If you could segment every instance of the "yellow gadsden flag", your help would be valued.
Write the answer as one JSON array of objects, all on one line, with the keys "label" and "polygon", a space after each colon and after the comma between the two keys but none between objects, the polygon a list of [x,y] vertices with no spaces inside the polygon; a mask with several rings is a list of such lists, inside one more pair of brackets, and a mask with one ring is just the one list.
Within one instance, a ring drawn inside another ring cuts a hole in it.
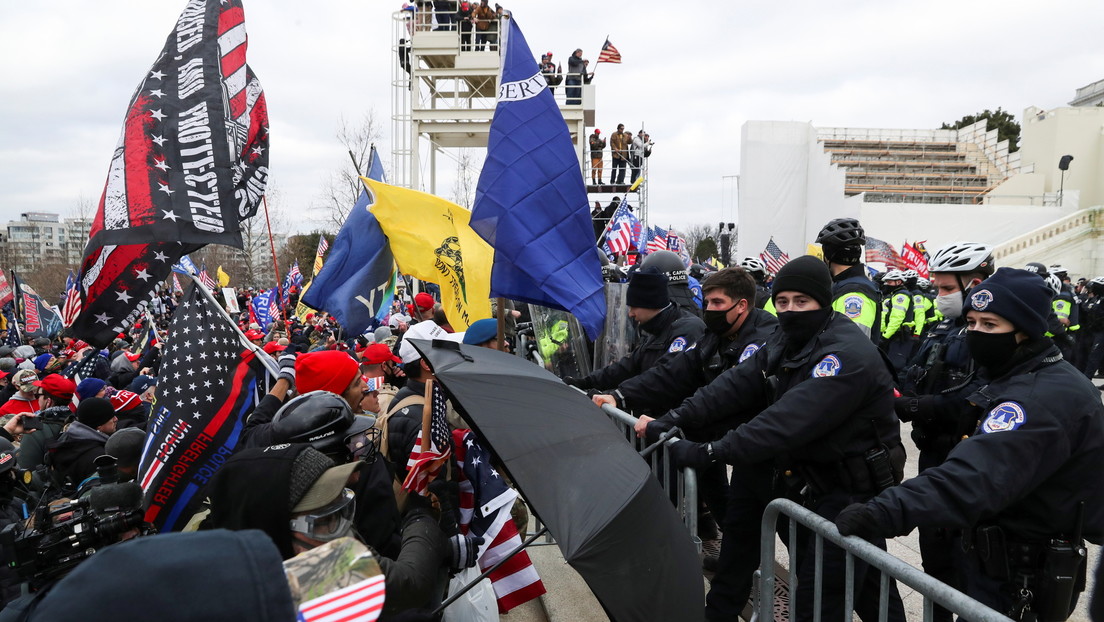
[{"label": "yellow gadsden flag", "polygon": [[216,273],[218,284],[222,288],[229,286],[230,282],[230,277],[223,269],[220,264],[217,268]]},{"label": "yellow gadsden flag", "polygon": [[451,325],[457,332],[464,331],[476,320],[491,317],[489,296],[493,249],[470,228],[471,213],[458,205],[433,195],[389,185],[362,177],[373,199],[370,209],[387,237],[400,272],[440,285],[443,307]]}]

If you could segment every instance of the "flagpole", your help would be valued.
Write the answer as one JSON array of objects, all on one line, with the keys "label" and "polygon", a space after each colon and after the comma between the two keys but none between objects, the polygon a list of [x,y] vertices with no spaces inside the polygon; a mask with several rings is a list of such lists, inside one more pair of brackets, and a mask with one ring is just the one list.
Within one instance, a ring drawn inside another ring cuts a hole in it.
[{"label": "flagpole", "polygon": [[280,372],[279,366],[273,358],[262,349],[254,344],[246,337],[237,324],[230,316],[209,290],[201,282],[197,275],[187,273],[186,276],[192,280],[197,288],[205,297],[218,311],[225,320],[230,324],[244,346],[256,355],[258,359],[272,376],[277,376]]},{"label": "flagpole", "polygon": [[425,382],[424,403],[422,413],[422,428],[421,453],[429,452],[431,440],[432,414],[433,409],[432,404],[432,389],[434,380],[430,379]]},{"label": "flagpole", "polygon": [[[282,285],[278,265],[268,207],[267,206],[267,199],[266,195],[262,195],[262,201],[264,208],[270,246],[273,262],[277,292],[282,296]],[[286,307],[282,309],[283,311],[283,317],[286,331],[287,320]]]}]

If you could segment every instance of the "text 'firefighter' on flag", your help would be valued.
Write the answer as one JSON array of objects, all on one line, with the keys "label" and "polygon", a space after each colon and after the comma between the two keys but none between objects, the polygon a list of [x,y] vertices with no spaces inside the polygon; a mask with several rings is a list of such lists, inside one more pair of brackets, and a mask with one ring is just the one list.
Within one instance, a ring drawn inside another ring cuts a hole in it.
[{"label": "text 'firefighter' on flag", "polygon": [[130,102],[83,259],[79,281],[83,297],[82,311],[73,324],[74,333],[100,347],[139,318],[156,284],[167,278],[171,267],[184,254],[211,242],[242,247],[240,220],[253,216],[264,192],[268,175],[268,116],[263,90],[246,61],[247,39],[241,0],[190,0],[152,67],[144,76]]},{"label": "text 'firefighter' on flag", "polygon": [[196,495],[208,483],[237,445],[246,416],[253,408],[256,373],[252,365],[254,354],[244,354],[239,334],[205,294],[192,285],[174,314],[157,387],[157,400],[150,420],[137,478],[146,495],[146,519],[163,532],[179,530],[188,522],[201,499]]}]

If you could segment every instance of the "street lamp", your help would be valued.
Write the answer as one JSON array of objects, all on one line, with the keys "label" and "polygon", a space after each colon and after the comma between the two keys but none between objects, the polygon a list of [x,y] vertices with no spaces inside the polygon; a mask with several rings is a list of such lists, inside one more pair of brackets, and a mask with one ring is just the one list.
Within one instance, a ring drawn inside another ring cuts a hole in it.
[{"label": "street lamp", "polygon": [[1075,158],[1071,155],[1065,155],[1060,158],[1059,165],[1061,172],[1061,177],[1059,199],[1059,206],[1064,208],[1064,179],[1065,173],[1069,168],[1070,162]]}]

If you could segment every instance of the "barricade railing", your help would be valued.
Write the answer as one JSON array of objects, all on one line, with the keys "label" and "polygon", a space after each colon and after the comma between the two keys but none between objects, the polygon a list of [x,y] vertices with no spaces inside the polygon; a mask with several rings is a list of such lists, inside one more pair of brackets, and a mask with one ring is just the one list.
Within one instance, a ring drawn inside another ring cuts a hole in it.
[{"label": "barricade railing", "polygon": [[757,572],[757,595],[752,622],[767,622],[775,619],[775,590],[776,524],[780,514],[789,517],[789,620],[793,620],[798,586],[797,567],[798,523],[815,533],[815,545],[812,553],[815,557],[813,622],[821,622],[824,540],[844,549],[846,555],[845,572],[844,621],[851,622],[855,601],[854,566],[856,557],[881,572],[879,603],[879,622],[886,622],[889,614],[890,580],[896,580],[908,586],[923,597],[923,621],[933,621],[935,603],[971,622],[1011,622],[1009,618],[923,572],[884,550],[860,538],[842,536],[832,522],[788,499],[776,499],[768,505],[763,515],[760,554],[760,568]]},{"label": "barricade railing", "polygon": [[[676,438],[669,438],[651,445],[643,439],[637,438],[633,430],[638,418],[611,405],[606,404],[601,408],[625,434],[627,441],[648,460],[651,470],[663,489],[673,501],[684,522],[699,553],[702,548],[702,542],[698,534],[698,495],[697,474],[694,468],[677,469],[670,463],[666,451],[658,447],[680,441]],[[676,477],[670,477],[673,472]]]}]

